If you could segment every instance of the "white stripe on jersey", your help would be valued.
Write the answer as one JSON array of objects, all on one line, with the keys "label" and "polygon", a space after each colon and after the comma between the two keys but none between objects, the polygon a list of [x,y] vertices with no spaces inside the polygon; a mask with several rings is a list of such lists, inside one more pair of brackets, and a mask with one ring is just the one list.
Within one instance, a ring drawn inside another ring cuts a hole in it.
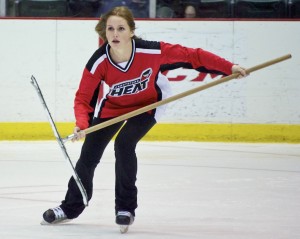
[{"label": "white stripe on jersey", "polygon": [[93,65],[92,70],[91,68],[91,73],[94,74],[97,68],[107,57],[104,53],[100,58],[97,59]]},{"label": "white stripe on jersey", "polygon": [[161,50],[159,49],[150,49],[136,48],[136,52],[140,53],[153,54],[161,54]]},{"label": "white stripe on jersey", "polygon": [[[172,91],[170,83],[167,77],[160,72],[159,73],[157,81],[157,84],[161,91],[162,95],[162,100],[163,100],[171,96],[172,95]],[[165,112],[167,107],[166,103],[165,105],[159,106],[156,110],[154,118],[155,118],[157,122],[158,122]]]},{"label": "white stripe on jersey", "polygon": [[107,99],[107,97],[106,97],[110,90],[109,86],[103,81],[101,81],[101,88],[102,92],[99,92],[99,96],[101,93],[102,97],[98,98],[96,106],[95,105],[94,117],[97,118],[101,108],[103,101]]}]

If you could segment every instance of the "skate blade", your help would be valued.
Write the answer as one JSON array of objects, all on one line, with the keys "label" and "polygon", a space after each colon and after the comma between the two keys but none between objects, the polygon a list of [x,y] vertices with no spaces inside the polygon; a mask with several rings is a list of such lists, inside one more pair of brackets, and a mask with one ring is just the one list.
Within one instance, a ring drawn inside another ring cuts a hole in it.
[{"label": "skate blade", "polygon": [[123,234],[128,232],[129,226],[127,225],[120,225],[120,232]]},{"label": "skate blade", "polygon": [[40,225],[50,225],[63,224],[68,222],[72,220],[70,219],[65,219],[63,220],[58,220],[51,223],[47,222],[48,221],[42,220],[40,223]]}]

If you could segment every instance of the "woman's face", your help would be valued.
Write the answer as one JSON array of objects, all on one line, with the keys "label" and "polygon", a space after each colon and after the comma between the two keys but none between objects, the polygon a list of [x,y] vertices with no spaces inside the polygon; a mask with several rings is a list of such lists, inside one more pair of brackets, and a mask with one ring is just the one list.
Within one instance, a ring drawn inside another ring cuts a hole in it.
[{"label": "woman's face", "polygon": [[129,26],[127,22],[124,18],[117,16],[111,16],[107,19],[106,28],[106,35],[108,42],[112,48],[117,49],[127,48],[129,43],[131,44],[131,38],[133,37],[134,33],[135,32],[131,31]]}]

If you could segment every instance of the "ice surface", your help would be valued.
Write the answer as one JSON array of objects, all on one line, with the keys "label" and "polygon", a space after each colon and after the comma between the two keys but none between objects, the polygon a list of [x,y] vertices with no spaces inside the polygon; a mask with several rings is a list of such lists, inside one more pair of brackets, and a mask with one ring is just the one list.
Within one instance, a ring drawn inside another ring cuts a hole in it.
[{"label": "ice surface", "polygon": [[[114,221],[114,160],[113,145],[110,143],[96,172],[94,182],[94,193],[89,205],[80,217],[66,224],[51,226],[40,226],[42,214],[46,209],[57,206],[64,197],[68,180],[71,174],[56,141],[14,142],[0,141],[0,239],[41,239],[45,238],[100,239],[120,238],[147,239],[182,239],[193,238],[216,239],[220,238],[233,239],[300,238],[300,147],[296,144],[252,144],[177,142],[141,142],[137,149],[139,161],[138,182],[139,193],[138,208],[136,212],[136,219],[126,235],[122,235]],[[81,143],[69,143],[65,145],[74,163],[80,153]]]}]

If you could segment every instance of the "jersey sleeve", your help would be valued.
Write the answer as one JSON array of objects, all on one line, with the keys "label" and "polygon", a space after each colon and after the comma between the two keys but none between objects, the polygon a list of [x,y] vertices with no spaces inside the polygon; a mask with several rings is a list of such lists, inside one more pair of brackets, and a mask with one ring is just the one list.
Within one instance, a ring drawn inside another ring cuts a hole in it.
[{"label": "jersey sleeve", "polygon": [[190,48],[182,46],[178,44],[172,44],[161,42],[161,52],[162,56],[161,61],[162,59],[161,65],[164,66],[168,65],[170,69],[173,66],[187,66],[187,68],[197,69],[201,69],[203,66],[207,70],[216,71],[214,72],[219,72],[225,75],[229,75],[233,72],[231,70],[233,65],[234,64],[208,51],[206,51],[200,48]]},{"label": "jersey sleeve", "polygon": [[75,96],[74,105],[74,111],[76,122],[76,126],[80,128],[81,130],[85,129],[89,127],[90,121],[93,115],[95,105],[97,100],[100,81],[100,78],[99,78],[94,75],[86,68],[85,68],[83,73],[82,76],[80,84]]}]

